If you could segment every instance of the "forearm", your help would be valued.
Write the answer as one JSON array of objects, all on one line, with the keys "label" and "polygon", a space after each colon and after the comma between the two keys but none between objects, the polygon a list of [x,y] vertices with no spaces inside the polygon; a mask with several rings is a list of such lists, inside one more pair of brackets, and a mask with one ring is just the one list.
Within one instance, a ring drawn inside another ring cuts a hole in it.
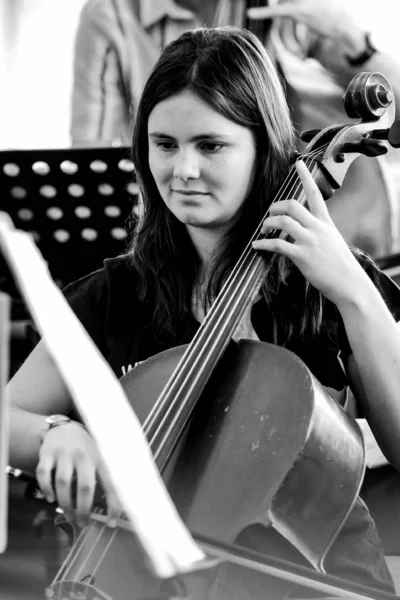
[{"label": "forearm", "polygon": [[[400,331],[380,294],[371,281],[362,281],[360,289],[353,302],[348,302],[339,307],[345,326],[352,351],[350,377],[354,392],[362,404],[365,414],[382,450],[391,464],[400,470]],[[358,282],[354,282],[355,288]]]},{"label": "forearm", "polygon": [[46,429],[46,424],[43,415],[32,413],[25,410],[14,405],[11,405],[10,414],[10,430],[9,463],[11,467],[25,469],[23,470],[34,473],[37,464],[42,435]]},{"label": "forearm", "polygon": [[46,429],[44,416],[54,414],[66,414],[71,410],[72,400],[69,392],[43,341],[41,341],[14,375],[7,385],[7,391],[10,401],[10,452],[9,461],[11,466],[33,471],[37,464],[41,433]]},{"label": "forearm", "polygon": [[350,46],[345,44],[341,45],[338,41],[326,38],[319,41],[316,51],[313,55],[322,65],[332,73],[340,84],[345,88],[356,75],[361,72],[379,72],[387,78],[393,89],[396,108],[396,118],[400,118],[400,61],[395,56],[379,50],[368,60],[360,66],[351,66],[347,60],[346,55],[354,57],[362,52],[362,50],[358,53],[355,51],[356,45],[353,51],[349,50]]}]

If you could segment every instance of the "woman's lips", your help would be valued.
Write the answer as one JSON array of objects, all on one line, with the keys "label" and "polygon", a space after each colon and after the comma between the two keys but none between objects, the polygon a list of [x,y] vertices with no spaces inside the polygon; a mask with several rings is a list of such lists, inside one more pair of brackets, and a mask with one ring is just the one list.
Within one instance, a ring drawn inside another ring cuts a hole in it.
[{"label": "woman's lips", "polygon": [[177,193],[183,195],[189,196],[204,195],[208,195],[206,194],[208,193],[199,191],[193,190],[171,190],[175,193]]}]

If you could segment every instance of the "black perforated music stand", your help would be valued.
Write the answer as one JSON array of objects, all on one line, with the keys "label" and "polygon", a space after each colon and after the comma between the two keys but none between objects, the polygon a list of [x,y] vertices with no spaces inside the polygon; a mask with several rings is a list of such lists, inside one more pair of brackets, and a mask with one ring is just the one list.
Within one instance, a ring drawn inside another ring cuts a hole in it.
[{"label": "black perforated music stand", "polygon": [[42,150],[12,150],[0,151],[0,209],[10,215],[16,228],[30,232],[47,263],[53,279],[62,286],[101,266],[104,258],[118,255],[125,250],[126,238],[133,206],[137,203],[138,197],[129,147],[108,148],[73,148]]}]

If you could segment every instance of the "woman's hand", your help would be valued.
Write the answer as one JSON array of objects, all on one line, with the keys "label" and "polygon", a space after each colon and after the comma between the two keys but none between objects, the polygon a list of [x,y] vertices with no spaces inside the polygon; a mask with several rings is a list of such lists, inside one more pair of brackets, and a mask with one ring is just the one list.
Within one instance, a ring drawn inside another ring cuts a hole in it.
[{"label": "woman's hand", "polygon": [[292,237],[292,241],[275,238],[255,241],[252,246],[256,249],[277,252],[291,259],[309,282],[330,300],[340,307],[341,303],[351,301],[354,293],[362,293],[362,284],[369,288],[370,280],[352,253],[330,217],[327,207],[317,186],[303,161],[297,161],[296,168],[306,194],[309,210],[295,200],[283,200],[272,205],[262,227],[261,233],[266,234],[272,230],[280,230]]},{"label": "woman's hand", "polygon": [[[49,502],[57,501],[58,505],[64,512],[66,518],[77,521],[80,526],[86,525],[93,504],[96,482],[96,473],[100,478],[102,487],[105,493],[108,509],[108,521],[110,525],[114,525],[115,521],[121,514],[121,506],[116,496],[98,451],[94,440],[84,428],[77,423],[71,422],[50,430],[45,434],[39,453],[39,460],[36,471],[36,476],[41,490]],[[73,481],[76,485],[75,499],[73,495]]]}]

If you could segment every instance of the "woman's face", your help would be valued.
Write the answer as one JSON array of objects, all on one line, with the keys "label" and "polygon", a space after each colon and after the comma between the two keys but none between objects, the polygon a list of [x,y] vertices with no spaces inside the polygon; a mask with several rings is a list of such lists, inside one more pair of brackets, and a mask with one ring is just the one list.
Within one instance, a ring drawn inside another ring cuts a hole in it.
[{"label": "woman's face", "polygon": [[224,117],[191,92],[185,91],[156,105],[149,117],[148,124],[149,150],[149,166],[161,196],[167,206],[178,219],[188,227],[225,230],[233,224],[240,208],[251,188],[255,167],[256,151],[254,137],[250,129],[243,127]]}]

